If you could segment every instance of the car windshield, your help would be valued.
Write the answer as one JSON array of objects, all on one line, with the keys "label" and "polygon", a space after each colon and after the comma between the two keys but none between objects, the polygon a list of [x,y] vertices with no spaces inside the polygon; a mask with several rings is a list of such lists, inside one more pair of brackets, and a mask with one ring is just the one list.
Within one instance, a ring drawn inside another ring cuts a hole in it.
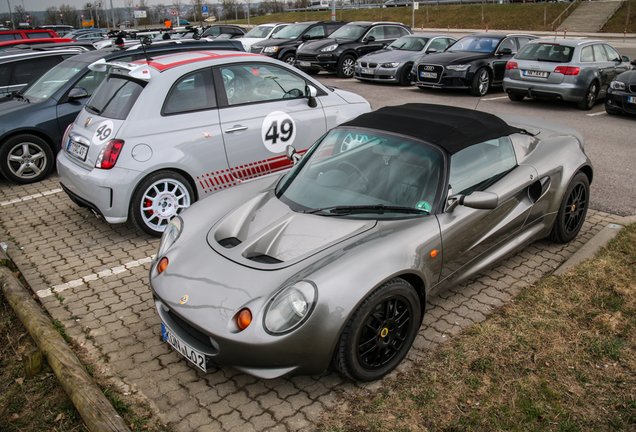
[{"label": "car windshield", "polygon": [[341,127],[332,130],[318,143],[309,152],[286,176],[277,187],[276,196],[295,211],[328,216],[339,216],[363,218],[386,219],[423,216],[431,213],[440,190],[443,161],[442,153],[437,148],[422,142],[400,136],[362,129]]},{"label": "car windshield", "polygon": [[329,36],[329,38],[334,39],[346,39],[355,40],[361,37],[368,28],[368,26],[364,26],[354,25],[349,24],[341,27]]},{"label": "car windshield", "polygon": [[539,43],[537,44],[528,44],[523,47],[516,56],[517,59],[522,60],[542,61],[553,62],[566,63],[571,61],[574,53],[574,48],[569,46],[564,46],[557,43]]},{"label": "car windshield", "polygon": [[272,28],[271,26],[257,26],[251,30],[244,36],[242,37],[247,38],[266,38]]},{"label": "car windshield", "polygon": [[124,120],[132,108],[144,86],[138,82],[116,75],[109,75],[99,86],[89,101],[85,104],[85,109],[90,112],[106,118]]},{"label": "car windshield", "polygon": [[23,92],[23,96],[27,98],[32,103],[38,103],[46,100],[83,69],[87,66],[85,63],[76,62],[68,60],[59,64],[47,72],[34,82]]},{"label": "car windshield", "polygon": [[481,52],[486,53],[490,53],[494,52],[500,40],[499,38],[483,37],[468,36],[463,38],[462,38],[452,45],[447,51],[455,52],[460,51]]},{"label": "car windshield", "polygon": [[286,27],[271,38],[273,39],[297,39],[311,24],[294,24]]},{"label": "car windshield", "polygon": [[388,49],[396,50],[415,51],[421,51],[425,46],[429,39],[430,38],[407,37],[403,37],[396,40],[388,46]]}]

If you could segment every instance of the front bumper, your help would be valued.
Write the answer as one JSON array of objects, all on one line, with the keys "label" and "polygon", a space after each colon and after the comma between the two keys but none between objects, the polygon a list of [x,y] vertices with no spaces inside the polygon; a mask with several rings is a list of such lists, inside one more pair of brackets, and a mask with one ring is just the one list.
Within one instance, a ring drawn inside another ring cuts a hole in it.
[{"label": "front bumper", "polygon": [[73,202],[81,206],[90,208],[93,212],[102,217],[110,224],[127,222],[130,202],[134,189],[143,176],[140,172],[115,167],[109,170],[95,169],[88,170],[79,166],[62,150],[58,153],[57,162],[57,169],[62,186]]},{"label": "front bumper", "polygon": [[382,82],[388,82],[395,83],[399,82],[400,78],[400,72],[399,68],[386,68],[378,67],[374,68],[366,67],[362,67],[356,64],[354,71],[354,78],[361,80],[367,81]]},{"label": "front bumper", "polygon": [[587,91],[587,85],[585,86],[564,82],[558,84],[554,84],[535,82],[528,82],[513,79],[509,77],[505,77],[503,83],[503,88],[505,92],[514,94],[523,95],[527,97],[538,98],[561,100],[572,102],[579,102],[584,99]]},{"label": "front bumper", "polygon": [[[469,70],[463,71],[457,71],[438,65],[428,65],[420,64],[413,67],[411,74],[411,80],[416,86],[424,88],[440,88],[463,89],[467,89],[471,88],[474,73]],[[424,74],[435,74],[426,76]]]},{"label": "front bumper", "polygon": [[[615,111],[619,111],[630,114],[636,114],[636,93],[629,93],[622,91],[618,91],[608,88],[605,101],[606,105],[610,110]],[[628,102],[628,100],[632,101],[634,102]]]},{"label": "front bumper", "polygon": [[313,55],[309,54],[297,53],[296,61],[298,66],[302,68],[314,69],[318,68],[323,69],[328,71],[332,71],[336,69],[338,64],[338,57],[332,53]]}]

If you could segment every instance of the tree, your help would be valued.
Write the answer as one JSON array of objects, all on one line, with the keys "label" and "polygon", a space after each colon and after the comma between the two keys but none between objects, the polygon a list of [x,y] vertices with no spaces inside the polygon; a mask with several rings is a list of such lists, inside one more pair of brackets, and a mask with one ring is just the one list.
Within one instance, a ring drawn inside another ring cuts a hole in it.
[{"label": "tree", "polygon": [[65,23],[72,25],[76,25],[79,18],[79,14],[75,6],[73,6],[62,4],[59,9],[59,13],[63,15],[62,19],[64,24]]},{"label": "tree", "polygon": [[26,23],[27,19],[26,18],[26,12],[23,6],[19,5],[14,7],[14,19],[16,23]]},{"label": "tree", "polygon": [[52,6],[50,7],[49,7],[45,10],[44,23],[50,25],[58,24],[59,14],[57,7],[53,6]]},{"label": "tree", "polygon": [[[139,0],[138,6],[139,4],[139,8],[138,10],[147,12],[149,7],[146,0]],[[148,23],[148,19],[146,18],[139,18],[139,23],[145,25]]]},{"label": "tree", "polygon": [[133,7],[133,0],[124,0],[124,6],[128,13],[128,20],[132,23],[134,19],[133,12],[134,8]]},{"label": "tree", "polygon": [[193,21],[198,22],[204,21],[203,20],[202,11],[202,7],[205,3],[204,0],[191,0],[191,4],[193,7]]}]

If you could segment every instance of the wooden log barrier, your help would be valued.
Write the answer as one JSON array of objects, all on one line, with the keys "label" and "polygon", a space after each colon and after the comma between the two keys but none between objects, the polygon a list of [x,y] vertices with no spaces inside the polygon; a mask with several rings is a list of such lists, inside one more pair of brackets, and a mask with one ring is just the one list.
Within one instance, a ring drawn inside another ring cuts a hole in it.
[{"label": "wooden log barrier", "polygon": [[0,267],[0,284],[5,297],[47,360],[61,384],[82,417],[89,430],[93,432],[102,431],[130,431],[124,422],[95,383],[77,357],[52,324],[50,318],[44,314],[40,307],[21,284],[12,272],[6,267]]}]

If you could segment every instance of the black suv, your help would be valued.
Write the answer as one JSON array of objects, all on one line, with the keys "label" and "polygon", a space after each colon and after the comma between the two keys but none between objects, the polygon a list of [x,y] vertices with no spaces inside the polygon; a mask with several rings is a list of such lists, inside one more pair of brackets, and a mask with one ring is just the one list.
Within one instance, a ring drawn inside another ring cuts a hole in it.
[{"label": "black suv", "polygon": [[271,38],[255,44],[251,46],[250,52],[269,56],[286,62],[293,65],[296,63],[296,51],[299,46],[305,42],[320,39],[324,39],[343,26],[348,23],[345,21],[312,21],[292,24],[284,28]]},{"label": "black suv", "polygon": [[394,22],[351,22],[336,31],[324,40],[304,43],[297,49],[297,64],[300,69],[310,74],[316,73],[322,69],[333,72],[337,72],[339,77],[348,78],[353,77],[355,61],[358,57],[381,49],[401,37],[412,33],[409,27],[403,24]]},{"label": "black suv", "polygon": [[7,180],[21,184],[33,183],[42,180],[52,168],[64,134],[68,126],[74,121],[86,102],[107,74],[107,71],[89,69],[89,65],[97,61],[122,61],[129,62],[179,52],[217,49],[237,51],[244,51],[242,44],[236,40],[202,41],[185,42],[175,41],[160,41],[142,49],[137,47],[125,49],[117,47],[105,48],[76,55],[58,64],[9,98],[3,98],[0,104],[0,172]]}]

